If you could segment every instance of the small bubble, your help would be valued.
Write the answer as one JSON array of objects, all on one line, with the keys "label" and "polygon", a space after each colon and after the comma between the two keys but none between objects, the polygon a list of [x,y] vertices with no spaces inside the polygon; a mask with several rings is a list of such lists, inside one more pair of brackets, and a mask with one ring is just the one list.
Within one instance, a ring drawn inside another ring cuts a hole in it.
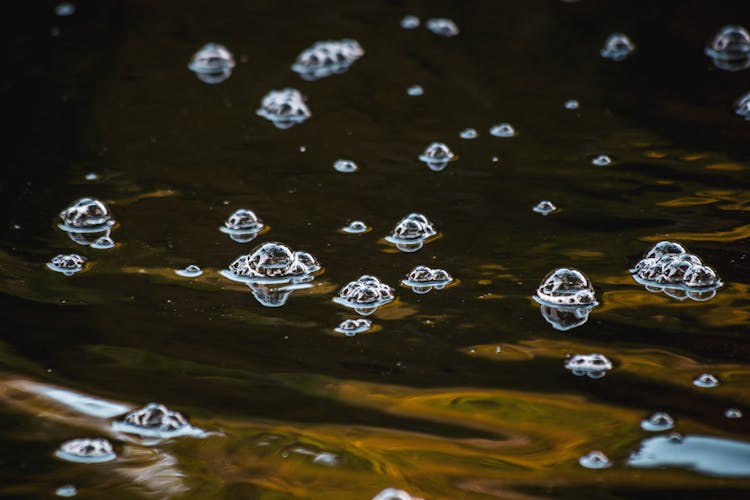
[{"label": "small bubble", "polygon": [[651,432],[656,432],[665,431],[674,428],[674,420],[669,414],[662,412],[654,413],[646,419],[642,420],[640,425],[642,429]]},{"label": "small bubble", "polygon": [[693,385],[703,388],[713,388],[718,386],[719,382],[717,378],[711,374],[705,373],[700,375],[693,380]]},{"label": "small bubble", "polygon": [[299,151],[302,153],[306,152],[307,151],[307,147],[304,145],[302,145],[299,147]]},{"label": "small bubble", "polygon": [[291,67],[296,72],[305,80],[312,81],[347,71],[352,64],[364,55],[364,50],[356,40],[350,39],[319,41],[302,52]]},{"label": "small bubble", "polygon": [[671,433],[667,436],[667,438],[669,443],[676,444],[681,444],[683,441],[683,437],[680,433],[675,432]]},{"label": "small bubble", "polygon": [[412,30],[418,28],[420,25],[420,20],[417,16],[411,15],[407,15],[401,19],[400,24],[401,28],[408,30]]},{"label": "small bubble", "polygon": [[283,129],[287,129],[306,120],[311,116],[311,112],[305,103],[305,99],[298,90],[291,88],[285,88],[280,90],[272,90],[263,97],[260,108],[255,112],[260,116],[270,121],[278,128]]},{"label": "small bubble", "polygon": [[78,491],[75,485],[70,484],[66,484],[57,488],[55,491],[55,494],[60,497],[72,497],[77,495]]},{"label": "small bubble", "polygon": [[619,33],[612,33],[606,40],[604,45],[600,51],[600,55],[605,58],[615,61],[621,61],[628,57],[635,49],[635,46],[632,42],[626,35]]},{"label": "small bubble", "polygon": [[585,375],[591,378],[600,378],[604,376],[606,372],[612,369],[612,364],[610,360],[601,354],[592,353],[587,355],[577,354],[571,357],[565,361],[565,368],[571,371],[574,375],[579,376]]},{"label": "small bubble", "polygon": [[604,453],[600,451],[592,451],[589,453],[579,458],[579,464],[583,467],[591,469],[603,469],[611,467],[612,463],[608,457]]},{"label": "small bubble", "polygon": [[200,277],[203,273],[202,269],[196,265],[191,264],[182,269],[175,270],[175,273],[180,276],[188,278]]},{"label": "small bubble", "polygon": [[492,156],[491,160],[494,164],[495,163],[499,162],[500,158],[496,156]]},{"label": "small bubble", "polygon": [[539,202],[536,206],[533,207],[533,211],[541,214],[545,216],[557,209],[555,205],[552,202],[545,200]]},{"label": "small bubble", "polygon": [[87,259],[84,257],[77,254],[61,254],[54,257],[47,265],[48,268],[54,271],[59,272],[67,276],[70,276],[82,270]]},{"label": "small bubble", "polygon": [[417,213],[411,213],[398,222],[391,234],[385,237],[386,241],[395,244],[398,249],[405,252],[414,252],[422,248],[425,242],[437,234],[431,221],[424,215]]},{"label": "small bubble", "polygon": [[612,160],[609,156],[604,154],[600,154],[593,158],[591,162],[593,165],[600,166],[607,166],[611,164]]},{"label": "small bubble", "polygon": [[407,492],[406,491],[394,488],[386,488],[373,497],[372,500],[424,500],[420,498],[414,497]]},{"label": "small bubble", "polygon": [[418,85],[413,85],[407,88],[407,94],[410,96],[421,96],[424,94],[424,90],[422,86]]},{"label": "small bubble", "polygon": [[478,133],[475,129],[471,128],[467,128],[462,131],[459,134],[462,139],[475,139],[478,137]]},{"label": "small bubble", "polygon": [[222,82],[229,78],[235,65],[234,57],[225,46],[215,43],[207,43],[194,54],[188,65],[189,70],[195,73],[196,77],[203,82],[209,84],[217,84]]},{"label": "small bubble", "polygon": [[83,463],[97,463],[110,461],[115,459],[116,455],[110,442],[103,438],[81,438],[68,441],[62,444],[56,453],[57,457],[67,461]]},{"label": "small bubble", "polygon": [[253,240],[264,228],[264,222],[251,210],[240,208],[231,214],[224,223],[224,225],[219,227],[220,231],[229,235],[231,239],[240,243],[246,243]]},{"label": "small bubble", "polygon": [[344,232],[350,234],[360,234],[368,232],[371,228],[367,224],[362,221],[358,220],[351,221],[345,226],[341,230]]},{"label": "small bubble", "polygon": [[88,173],[84,176],[85,180],[92,181],[97,180],[99,177],[99,175],[95,173],[91,172],[89,173]]},{"label": "small bubble", "polygon": [[427,164],[428,168],[433,171],[441,171],[446,167],[448,163],[457,159],[456,155],[452,152],[448,146],[443,143],[438,142],[434,142],[429,145],[419,157],[420,160]]},{"label": "small bubble", "polygon": [[514,128],[511,124],[507,123],[500,123],[493,126],[490,130],[490,134],[496,137],[505,138],[509,138],[515,136],[516,133]]},{"label": "small bubble", "polygon": [[459,29],[453,20],[446,18],[432,18],[427,20],[426,24],[426,28],[433,33],[445,37],[453,37],[459,34]]},{"label": "small bubble", "polygon": [[90,246],[94,249],[104,250],[114,248],[115,244],[111,237],[107,236],[102,236],[94,241]]},{"label": "small bubble", "polygon": [[570,100],[565,101],[564,106],[565,109],[570,110],[577,110],[580,106],[579,101],[578,101],[574,99],[570,99]]},{"label": "small bubble", "polygon": [[746,120],[750,120],[750,92],[747,92],[736,101],[734,105],[734,109],[736,114],[742,117]]},{"label": "small bubble", "polygon": [[76,9],[75,5],[69,2],[62,2],[56,6],[54,11],[56,16],[65,17],[70,16],[74,14]]},{"label": "small bubble", "polygon": [[743,415],[742,411],[736,408],[730,408],[726,410],[724,414],[726,418],[734,419],[738,419],[743,417]]},{"label": "small bubble", "polygon": [[341,322],[335,330],[336,332],[341,333],[347,336],[353,336],[370,330],[372,326],[372,321],[364,318],[358,318],[354,319],[348,319]]},{"label": "small bubble", "polygon": [[339,159],[335,162],[333,166],[336,171],[343,173],[350,173],[355,172],[359,169],[356,163],[350,160]]}]

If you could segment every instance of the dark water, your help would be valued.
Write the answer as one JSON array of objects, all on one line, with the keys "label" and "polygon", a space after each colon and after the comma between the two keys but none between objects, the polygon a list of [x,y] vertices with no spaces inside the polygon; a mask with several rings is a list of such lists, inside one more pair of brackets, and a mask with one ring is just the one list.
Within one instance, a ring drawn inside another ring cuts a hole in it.
[{"label": "dark water", "polygon": [[[7,124],[5,165],[0,174],[0,310],[0,496],[43,499],[67,482],[78,486],[80,498],[285,498],[369,499],[388,486],[425,498],[746,498],[750,491],[750,327],[750,177],[750,125],[732,113],[732,101],[750,88],[749,70],[733,73],[713,69],[702,48],[723,24],[749,24],[750,8],[743,2],[664,1],[658,2],[257,2],[77,2],[74,16],[54,17],[54,2],[20,2],[4,20],[5,75],[1,88]],[[245,287],[217,275],[236,257],[271,239],[314,254],[326,269],[311,289],[296,291],[282,308],[263,308]],[[51,386],[133,407],[157,400],[187,415],[194,425],[221,435],[173,439],[152,448],[121,441],[109,428],[109,422],[44,396]],[[627,271],[654,242],[677,240],[718,272],[725,284],[710,302],[680,301],[643,289]],[[559,266],[577,267],[592,278],[600,303],[583,326],[561,333],[546,323],[531,296],[546,273]],[[332,330],[352,313],[331,301],[339,287],[363,274],[373,274],[397,289],[397,300],[371,316],[379,330],[347,339]],[[103,252],[76,245],[56,228],[58,212],[83,195],[105,199],[119,224],[112,234],[119,247]],[[356,37],[367,53],[344,74],[306,83],[288,68],[299,52],[317,40]],[[266,91],[294,86],[308,98],[312,119],[282,132],[254,113]],[[209,40],[225,44],[239,61],[230,79],[214,87],[200,82],[185,67],[192,53]],[[429,216],[443,236],[414,253],[400,253],[382,239],[399,219],[414,210]],[[60,442],[85,435],[112,438],[120,458],[105,464],[70,464],[53,457]],[[217,230],[233,209],[253,209],[272,228],[251,244],[237,244]],[[458,279],[458,285],[420,296],[397,284],[418,264],[444,268]],[[602,380],[574,376],[562,367],[566,354],[605,354],[615,366]],[[453,39],[398,27],[405,14],[453,17],[462,32]],[[654,411],[668,411],[685,440],[677,451],[639,426]],[[620,64],[598,57],[599,46],[613,30],[628,33],[638,50]],[[431,172],[416,158],[430,142],[445,141],[460,157],[442,172]],[[66,278],[44,268],[51,256],[72,251],[89,257],[88,271]],[[600,449],[614,462],[606,471],[581,468],[578,457]],[[361,236],[336,232],[350,219],[363,219],[374,230]],[[491,137],[487,130],[498,122],[511,122],[519,134],[510,140]],[[361,168],[354,174],[338,174],[331,166],[337,158],[352,158]],[[173,271],[193,262],[206,270],[199,279],[179,278]],[[720,386],[702,390],[691,383],[701,372],[718,376]],[[541,199],[551,199],[560,209],[546,218],[530,210]],[[657,467],[642,468],[628,458],[642,446]],[[460,140],[458,133],[469,126],[480,131],[478,140]],[[615,163],[595,168],[590,159],[603,152]],[[425,87],[421,98],[405,95],[413,83]],[[727,408],[741,409],[746,417],[728,420]],[[568,98],[581,101],[576,112],[562,108]]]}]

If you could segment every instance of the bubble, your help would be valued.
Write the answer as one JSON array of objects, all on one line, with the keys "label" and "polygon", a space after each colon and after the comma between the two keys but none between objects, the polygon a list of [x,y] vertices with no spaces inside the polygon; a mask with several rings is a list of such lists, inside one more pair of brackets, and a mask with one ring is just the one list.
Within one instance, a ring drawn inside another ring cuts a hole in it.
[{"label": "bubble", "polygon": [[413,85],[407,88],[407,94],[410,96],[420,96],[424,94],[424,90],[422,86],[418,85]]},{"label": "bubble", "polygon": [[62,2],[55,7],[54,11],[55,15],[61,17],[65,17],[70,16],[74,14],[76,10],[75,5],[69,2]]},{"label": "bubble", "polygon": [[459,134],[462,139],[468,139],[466,140],[475,139],[478,137],[478,133],[475,129],[471,128],[467,128],[462,131]]},{"label": "bubble", "polygon": [[720,30],[706,48],[705,53],[712,59],[713,63],[717,68],[725,70],[734,71],[745,69],[750,66],[750,35],[744,27],[733,25],[727,25]]},{"label": "bubble", "polygon": [[514,128],[511,124],[507,123],[500,123],[493,126],[490,130],[490,134],[493,136],[503,138],[509,138],[515,136],[516,133]]},{"label": "bubble", "polygon": [[574,99],[570,99],[570,100],[565,101],[564,106],[565,109],[570,110],[577,110],[580,106],[579,101],[578,101]]},{"label": "bubble", "polygon": [[54,271],[59,272],[67,276],[70,276],[82,270],[85,266],[86,258],[77,254],[60,254],[51,259],[52,260],[46,264],[48,268]]},{"label": "bubble", "polygon": [[401,283],[406,286],[411,288],[416,293],[423,294],[432,290],[433,288],[438,290],[442,289],[453,281],[452,276],[444,270],[440,269],[432,269],[426,266],[421,265],[413,268]]},{"label": "bubble", "polygon": [[445,37],[453,37],[459,34],[459,29],[453,20],[446,18],[432,18],[427,20],[426,24],[426,28],[433,33]]},{"label": "bubble", "polygon": [[70,484],[66,484],[57,488],[55,491],[56,496],[63,497],[72,497],[77,495],[78,491],[75,485]]},{"label": "bubble", "polygon": [[246,243],[253,240],[263,229],[264,225],[261,219],[252,211],[247,209],[241,208],[232,213],[222,226],[219,227],[219,230],[229,235],[232,240],[241,243]]},{"label": "bubble", "polygon": [[178,412],[169,409],[164,405],[152,402],[140,409],[127,413],[121,421],[117,421],[113,425],[114,430],[121,432],[138,435],[144,437],[167,438],[185,435],[194,434],[195,431],[184,416]]},{"label": "bubble", "polygon": [[304,80],[312,81],[344,72],[358,59],[364,55],[364,50],[356,40],[350,39],[318,41],[301,53],[291,67],[293,71],[297,72]]},{"label": "bubble", "polygon": [[604,45],[600,51],[600,55],[605,58],[615,61],[621,61],[628,57],[635,49],[635,46],[630,39],[626,35],[619,33],[612,33],[606,40]]},{"label": "bubble", "polygon": [[97,180],[99,177],[99,175],[95,173],[91,172],[89,173],[88,173],[84,176],[85,180],[92,181]]},{"label": "bubble", "polygon": [[668,413],[661,412],[654,413],[646,419],[642,420],[640,425],[643,430],[651,432],[657,432],[669,430],[674,427],[674,420]]},{"label": "bubble", "polygon": [[552,202],[545,200],[539,202],[536,206],[532,207],[534,212],[540,213],[545,216],[552,212],[556,210],[557,208]]},{"label": "bubble", "polygon": [[333,166],[336,171],[343,173],[350,173],[355,172],[359,169],[356,163],[350,160],[339,159],[335,162]]},{"label": "bubble", "polygon": [[400,24],[401,28],[411,30],[418,28],[420,25],[420,20],[417,16],[411,15],[407,15],[401,19]]},{"label": "bubble", "polygon": [[610,360],[601,354],[593,353],[588,355],[580,354],[573,355],[565,361],[565,368],[571,371],[574,375],[579,376],[585,375],[591,378],[597,379],[602,377],[612,368],[612,364]]},{"label": "bubble", "polygon": [[743,415],[742,411],[736,408],[730,408],[726,410],[724,414],[726,418],[734,419],[738,419],[743,417]]},{"label": "bubble", "polygon": [[354,336],[359,333],[365,332],[371,329],[372,325],[372,321],[365,318],[358,318],[354,319],[347,319],[341,322],[335,330],[336,332],[341,333],[347,336]]},{"label": "bubble", "polygon": [[367,232],[371,229],[365,222],[358,220],[354,220],[347,223],[341,230],[346,233],[351,234],[362,234]]},{"label": "bubble", "polygon": [[180,276],[188,278],[192,278],[201,276],[203,274],[203,270],[199,267],[197,265],[191,264],[182,269],[175,270],[175,273]]},{"label": "bubble", "polygon": [[406,252],[413,252],[418,250],[431,238],[437,234],[432,223],[424,215],[417,213],[411,213],[398,222],[391,234],[385,237],[387,242],[394,243],[399,250]]},{"label": "bubble", "polygon": [[333,299],[337,304],[352,308],[358,313],[362,315],[368,315],[373,313],[377,308],[386,304],[394,300],[393,289],[389,286],[381,282],[376,276],[364,275],[354,281],[351,281],[340,290],[338,296]]},{"label": "bubble", "polygon": [[263,97],[260,108],[255,112],[260,116],[270,121],[278,128],[283,129],[287,129],[306,120],[311,116],[311,112],[305,103],[305,99],[298,90],[291,88],[271,91]]},{"label": "bubble", "polygon": [[109,235],[109,232],[107,232],[107,235],[97,238],[90,246],[94,249],[104,250],[113,248],[115,247],[115,243]]},{"label": "bubble", "polygon": [[747,92],[736,101],[734,105],[734,109],[736,114],[742,117],[746,120],[750,120],[750,92]]},{"label": "bubble", "polygon": [[59,226],[63,231],[88,232],[97,232],[105,230],[115,224],[108,206],[102,201],[92,198],[81,198],[64,210],[59,214],[62,222]]},{"label": "bubble", "polygon": [[97,463],[110,461],[117,458],[112,445],[108,440],[101,438],[81,438],[68,441],[62,444],[55,454],[59,458],[72,462],[87,463]]},{"label": "bubble", "polygon": [[712,374],[705,373],[700,375],[693,380],[693,385],[702,388],[713,388],[719,386],[719,380]]},{"label": "bubble", "polygon": [[598,304],[595,298],[595,294],[592,284],[586,276],[578,270],[565,268],[558,268],[547,275],[537,289],[536,296],[539,302],[550,305],[557,306],[568,306],[572,307],[589,306],[594,306]]},{"label": "bubble", "polygon": [[586,323],[593,308],[592,306],[584,307],[557,307],[545,304],[541,304],[540,309],[543,318],[554,328],[559,331],[567,331],[580,326]]},{"label": "bubble", "polygon": [[231,263],[228,269],[220,272],[224,277],[237,281],[249,283],[263,282],[268,283],[283,283],[307,281],[312,279],[312,275],[322,268],[314,257],[306,252],[294,251],[289,247],[281,243],[275,242],[269,242],[256,246],[249,254],[241,256]]},{"label": "bubble", "polygon": [[450,161],[454,161],[456,157],[449,147],[443,143],[438,142],[434,142],[429,145],[419,157],[420,160],[426,163],[430,170],[435,171],[442,171]]},{"label": "bubble", "polygon": [[591,162],[593,165],[600,166],[607,166],[611,164],[613,160],[609,156],[604,154],[600,154],[593,158]]},{"label": "bubble", "polygon": [[205,83],[212,84],[217,84],[222,82],[229,78],[235,65],[234,57],[225,46],[215,43],[208,43],[203,46],[193,55],[188,67],[196,76],[200,80]]},{"label": "bubble", "polygon": [[372,500],[423,500],[423,499],[411,496],[408,492],[399,489],[393,488],[386,488],[377,494]]},{"label": "bubble", "polygon": [[608,457],[604,453],[600,451],[592,451],[585,455],[579,458],[579,464],[583,467],[590,469],[603,469],[611,467],[612,463]]}]

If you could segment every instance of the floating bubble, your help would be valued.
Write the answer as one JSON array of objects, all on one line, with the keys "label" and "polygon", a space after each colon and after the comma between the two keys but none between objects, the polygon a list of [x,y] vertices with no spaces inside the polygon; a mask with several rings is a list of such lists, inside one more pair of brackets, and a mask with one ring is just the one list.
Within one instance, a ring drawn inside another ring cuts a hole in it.
[{"label": "floating bubble", "polygon": [[507,123],[500,123],[493,126],[490,130],[490,134],[493,136],[503,138],[509,138],[515,136],[516,133],[514,128],[511,124]]},{"label": "floating bubble", "polygon": [[605,58],[615,61],[621,61],[628,57],[635,49],[635,46],[629,38],[625,34],[617,33],[612,33],[606,40],[604,45],[600,51],[600,55]]},{"label": "floating bubble", "polygon": [[592,284],[586,276],[578,270],[565,268],[558,268],[547,275],[538,288],[535,297],[540,303],[556,306],[561,306],[578,307],[585,306],[592,307],[598,304],[595,298],[595,294]]},{"label": "floating bubble", "polygon": [[305,99],[298,90],[291,88],[287,88],[279,90],[272,90],[262,98],[261,107],[255,112],[260,116],[270,121],[278,128],[283,129],[287,129],[306,120],[311,116],[311,112],[305,103]]},{"label": "floating bubble", "polygon": [[563,306],[555,306],[544,304],[540,304],[540,310],[543,318],[558,331],[567,331],[580,326],[586,323],[594,306],[575,307]]},{"label": "floating bubble", "polygon": [[603,469],[611,467],[612,463],[608,457],[604,453],[600,451],[592,451],[589,453],[579,458],[579,464],[583,467],[590,469]]},{"label": "floating bubble", "polygon": [[746,120],[750,120],[750,91],[742,96],[735,102],[734,107],[736,114],[742,117]]},{"label": "floating bubble", "polygon": [[69,2],[62,2],[55,7],[54,11],[55,15],[61,17],[65,17],[70,16],[74,14],[76,10],[75,5]]},{"label": "floating bubble", "polygon": [[669,430],[674,427],[674,420],[668,413],[661,412],[654,413],[646,419],[642,420],[640,425],[643,430],[651,432],[659,432]]},{"label": "floating bubble", "polygon": [[716,294],[716,290],[723,285],[720,279],[712,268],[704,265],[698,257],[690,253],[680,244],[667,241],[662,241],[653,246],[646,254],[630,271],[636,281],[641,284],[645,285],[647,290],[654,292],[662,292],[671,297],[681,300],[688,298],[695,301],[704,301],[713,298]]},{"label": "floating bubble", "polygon": [[593,353],[588,355],[580,354],[573,355],[565,361],[565,368],[571,371],[574,375],[579,376],[585,375],[591,378],[597,379],[602,377],[612,368],[612,364],[610,360],[601,354]]},{"label": "floating bubble", "polygon": [[564,106],[565,109],[570,110],[574,110],[578,109],[580,105],[578,101],[574,99],[570,99],[570,100],[565,101]]},{"label": "floating bubble", "polygon": [[347,319],[341,322],[335,330],[337,333],[342,333],[347,336],[354,336],[359,333],[365,332],[371,329],[372,325],[372,321],[365,318],[358,318],[354,319]]},{"label": "floating bubble", "polygon": [[196,52],[187,66],[202,82],[210,84],[217,84],[222,82],[229,78],[235,65],[234,57],[225,46],[215,43],[207,43]]},{"label": "floating bubble", "polygon": [[81,438],[68,441],[62,444],[55,454],[59,458],[72,462],[87,463],[99,463],[114,460],[116,457],[112,444],[107,440],[102,438]]},{"label": "floating bubble", "polygon": [[712,60],[715,66],[720,69],[732,71],[737,71],[750,67],[750,34],[743,26],[727,25],[720,30],[706,48],[705,52]]},{"label": "floating bubble", "polygon": [[92,181],[97,180],[99,177],[99,175],[95,173],[91,172],[89,173],[88,173],[84,176],[85,180]]},{"label": "floating bubble", "polygon": [[426,24],[426,28],[433,33],[445,37],[452,37],[459,34],[459,29],[453,20],[446,18],[432,18],[427,20]]},{"label": "floating bubble", "polygon": [[179,436],[195,434],[197,430],[192,427],[184,416],[178,412],[169,409],[164,405],[156,403],[150,403],[143,408],[127,413],[122,420],[113,423],[113,429],[117,431],[147,437],[160,438],[164,439]]},{"label": "floating bubble", "polygon": [[452,276],[444,270],[440,269],[432,269],[426,266],[419,265],[413,268],[401,283],[406,286],[411,288],[416,293],[423,294],[432,290],[433,288],[438,290],[442,289],[453,281]]},{"label": "floating bubble", "polygon": [[188,278],[192,278],[201,276],[203,274],[203,270],[199,267],[197,265],[191,264],[182,269],[175,270],[175,273],[180,276]]},{"label": "floating bubble", "polygon": [[359,220],[354,220],[346,224],[341,230],[346,233],[351,234],[360,234],[368,232],[371,228],[364,222]]},{"label": "floating bubble", "polygon": [[478,133],[475,129],[471,128],[467,128],[462,131],[459,134],[462,139],[468,139],[466,140],[475,139],[478,137]]},{"label": "floating bubble", "polygon": [[364,275],[354,281],[351,281],[340,290],[338,296],[333,299],[337,304],[352,308],[358,313],[362,315],[369,315],[376,311],[377,308],[386,304],[394,300],[393,289],[389,286],[383,283],[376,277],[368,275]]},{"label": "floating bubble", "polygon": [[418,85],[413,85],[407,88],[407,94],[410,96],[420,96],[424,94],[424,91],[422,86]]},{"label": "floating bubble", "polygon": [[219,230],[229,235],[231,239],[240,243],[245,243],[253,240],[263,229],[264,225],[261,219],[252,211],[247,209],[241,208],[232,213],[222,226],[219,227]]},{"label": "floating bubble", "polygon": [[411,30],[418,28],[420,25],[420,21],[419,17],[412,15],[407,15],[401,19],[400,24],[401,28]]},{"label": "floating bubble", "polygon": [[292,66],[292,70],[298,73],[305,80],[312,81],[335,74],[344,72],[358,59],[364,55],[364,50],[356,40],[350,39],[319,41],[303,51]]},{"label": "floating bubble", "polygon": [[437,234],[432,223],[423,215],[418,213],[411,213],[398,222],[391,234],[385,237],[385,240],[395,244],[398,249],[405,252],[413,252],[418,250],[431,238]]},{"label": "floating bubble", "polygon": [[55,491],[56,496],[63,497],[73,497],[77,495],[78,491],[75,485],[70,484],[66,484],[57,488]]},{"label": "floating bubble", "polygon": [[556,210],[557,208],[552,202],[545,200],[539,202],[536,206],[532,207],[534,212],[540,213],[545,216],[552,212]]},{"label": "floating bubble", "polygon": [[59,272],[67,276],[70,276],[82,270],[85,266],[86,258],[77,254],[60,254],[51,259],[53,260],[47,263],[48,268],[54,271]]},{"label": "floating bubble", "polygon": [[355,172],[359,169],[356,163],[350,160],[339,159],[335,162],[333,166],[336,171],[343,173],[350,173]]},{"label": "floating bubble", "polygon": [[438,142],[434,142],[429,145],[419,157],[420,160],[426,163],[430,170],[435,171],[442,171],[450,161],[456,160],[456,157],[449,147],[443,143]]},{"label": "floating bubble", "polygon": [[591,163],[597,166],[607,166],[611,164],[612,160],[610,156],[603,154],[601,154],[596,156],[592,159]]},{"label": "floating bubble", "polygon": [[738,419],[743,417],[743,415],[742,411],[736,408],[730,408],[726,410],[724,414],[726,418],[734,419]]},{"label": "floating bubble", "polygon": [[712,374],[705,373],[700,375],[693,380],[693,385],[703,388],[713,388],[719,386],[719,380]]},{"label": "floating bubble", "polygon": [[386,488],[377,494],[372,500],[424,500],[421,498],[413,497],[406,491],[394,488]]},{"label": "floating bubble", "polygon": [[62,222],[59,226],[63,231],[86,232],[99,232],[111,227],[115,224],[108,206],[102,201],[92,198],[81,198],[60,213],[60,217]]},{"label": "floating bubble", "polygon": [[106,235],[98,238],[89,246],[94,249],[104,250],[113,248],[115,247],[115,243],[109,235],[109,230]]},{"label": "floating bubble", "polygon": [[248,283],[283,283],[308,281],[312,279],[312,275],[322,268],[314,257],[306,252],[294,251],[286,245],[276,242],[269,242],[257,246],[249,254],[241,256],[231,263],[228,269],[220,272],[224,277],[237,281]]}]

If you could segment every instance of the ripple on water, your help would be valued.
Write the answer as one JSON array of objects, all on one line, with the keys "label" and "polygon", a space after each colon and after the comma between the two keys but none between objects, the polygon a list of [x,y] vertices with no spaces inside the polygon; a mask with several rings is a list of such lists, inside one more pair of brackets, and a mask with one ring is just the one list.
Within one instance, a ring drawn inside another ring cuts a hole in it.
[{"label": "ripple on water", "polygon": [[608,457],[604,453],[600,451],[591,451],[591,452],[579,458],[579,464],[583,467],[590,469],[603,469],[611,467],[612,463]]},{"label": "ripple on water", "polygon": [[194,73],[198,79],[207,84],[217,84],[226,80],[230,77],[235,66],[235,61],[233,55],[225,46],[215,43],[207,43],[200,48],[192,57],[188,65],[188,69]]},{"label": "ripple on water", "polygon": [[442,289],[453,281],[452,276],[444,270],[440,269],[434,269],[421,265],[413,268],[401,283],[406,286],[412,289],[413,293],[424,294],[429,292],[434,289],[438,290]]},{"label": "ripple on water", "polygon": [[605,58],[615,61],[621,61],[628,57],[635,49],[635,46],[626,34],[619,33],[613,33],[607,37],[603,46],[600,51],[600,55]]},{"label": "ripple on water", "polygon": [[651,432],[659,432],[669,430],[674,427],[674,419],[668,414],[664,412],[655,412],[646,419],[642,420],[640,425],[643,430]]},{"label": "ripple on water", "polygon": [[312,81],[347,71],[352,64],[364,55],[364,50],[356,40],[348,39],[319,41],[303,51],[297,58],[291,68],[304,79]]},{"label": "ripple on water", "polygon": [[77,254],[59,254],[51,259],[51,261],[47,263],[47,267],[52,270],[63,274],[67,276],[71,276],[76,273],[81,271],[85,267],[86,258]]},{"label": "ripple on water", "polygon": [[285,88],[280,90],[272,90],[263,97],[260,108],[255,112],[260,116],[270,121],[276,127],[282,129],[287,129],[306,120],[311,116],[311,112],[305,103],[305,99],[297,89],[291,88]]},{"label": "ripple on water", "polygon": [[419,157],[419,159],[427,165],[430,170],[435,171],[441,171],[446,167],[448,163],[457,159],[456,155],[452,152],[448,146],[443,143],[438,142],[434,142],[429,145]]},{"label": "ripple on water", "polygon": [[61,446],[55,453],[57,457],[70,462],[87,463],[98,463],[111,461],[117,458],[112,445],[108,440],[101,438],[81,438],[71,440],[64,443]]},{"label": "ripple on water", "polygon": [[341,289],[333,301],[339,304],[353,309],[358,313],[362,315],[369,315],[373,313],[380,307],[394,300],[393,288],[381,282],[376,276],[364,275],[355,280],[350,282]]},{"label": "ripple on water", "polygon": [[424,215],[417,213],[411,213],[398,222],[391,234],[385,237],[385,240],[396,245],[399,250],[406,252],[414,252],[422,248],[424,244],[437,234],[432,222]]},{"label": "ripple on water", "polygon": [[710,57],[714,65],[719,69],[731,71],[738,71],[750,67],[750,34],[744,27],[735,25],[728,25],[721,28],[708,45],[705,50],[706,55]]}]

